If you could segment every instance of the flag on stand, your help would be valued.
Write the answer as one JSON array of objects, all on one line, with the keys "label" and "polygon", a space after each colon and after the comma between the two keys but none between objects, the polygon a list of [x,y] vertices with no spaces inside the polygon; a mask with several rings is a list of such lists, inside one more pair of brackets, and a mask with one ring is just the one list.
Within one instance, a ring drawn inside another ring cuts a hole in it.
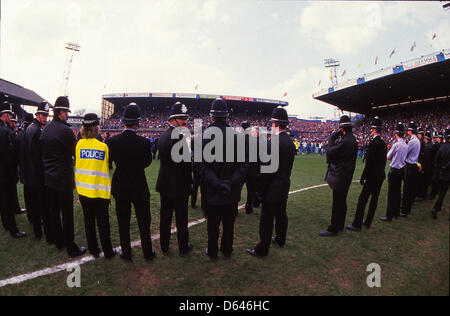
[{"label": "flag on stand", "polygon": [[415,40],[410,50],[412,52],[413,52],[415,47],[416,47],[416,43]]},{"label": "flag on stand", "polygon": [[199,86],[198,84],[194,87],[195,91],[197,91]]},{"label": "flag on stand", "polygon": [[286,97],[288,94],[286,91],[283,96],[284,97]]},{"label": "flag on stand", "polygon": [[378,61],[378,55],[375,60],[375,65],[377,65]]},{"label": "flag on stand", "polygon": [[432,38],[433,41],[437,36],[435,32]]},{"label": "flag on stand", "polygon": [[390,59],[395,53],[395,48],[391,53],[389,57]]},{"label": "flag on stand", "polygon": [[321,84],[321,80],[319,80],[318,84],[319,88]]}]

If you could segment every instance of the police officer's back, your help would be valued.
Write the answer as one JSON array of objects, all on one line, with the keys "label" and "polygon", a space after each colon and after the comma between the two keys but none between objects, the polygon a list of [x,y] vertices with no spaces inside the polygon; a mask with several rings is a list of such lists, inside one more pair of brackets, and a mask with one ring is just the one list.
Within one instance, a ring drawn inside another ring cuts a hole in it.
[{"label": "police officer's back", "polygon": [[116,201],[116,210],[119,223],[119,227],[122,251],[121,258],[127,261],[132,261],[132,254],[130,236],[131,204],[134,205],[140,233],[143,253],[145,258],[150,261],[156,256],[151,244],[150,227],[151,222],[150,209],[150,193],[146,179],[145,170],[152,163],[151,145],[149,140],[136,134],[141,118],[140,109],[138,105],[132,103],[125,108],[123,118],[126,129],[120,134],[109,139],[108,144],[110,155],[110,167],[114,161],[116,168],[112,180],[112,186],[111,191]]}]

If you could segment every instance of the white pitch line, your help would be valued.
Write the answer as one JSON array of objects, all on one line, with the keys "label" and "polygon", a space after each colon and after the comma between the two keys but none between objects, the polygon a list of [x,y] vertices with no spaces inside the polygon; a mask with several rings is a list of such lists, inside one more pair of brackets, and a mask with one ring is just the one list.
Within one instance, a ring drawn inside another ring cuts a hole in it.
[{"label": "white pitch line", "polygon": [[[14,277],[0,281],[0,288],[10,285],[20,284],[26,281],[68,270],[73,268],[73,267],[82,265],[97,260],[92,256],[87,256],[80,259],[63,264],[30,273],[25,274]],[[293,194],[327,186],[329,184],[321,184],[291,192],[288,194]],[[200,224],[206,222],[205,218],[200,219],[189,223],[187,227],[192,227]],[[139,247],[142,243],[140,241],[136,241],[131,243],[132,248]],[[160,239],[160,235],[152,235],[152,241],[158,240]],[[172,234],[178,231],[175,227],[171,231]],[[245,205],[240,205],[238,210],[245,208]],[[114,249],[118,251],[122,248],[118,247]],[[104,257],[102,253],[100,257]]]}]

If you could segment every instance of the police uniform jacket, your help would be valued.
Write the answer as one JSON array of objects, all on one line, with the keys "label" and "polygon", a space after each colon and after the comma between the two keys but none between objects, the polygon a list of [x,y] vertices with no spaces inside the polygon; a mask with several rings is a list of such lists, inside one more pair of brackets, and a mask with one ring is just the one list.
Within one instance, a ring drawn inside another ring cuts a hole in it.
[{"label": "police uniform jacket", "polygon": [[385,170],[387,159],[387,146],[381,136],[376,136],[369,143],[365,158],[366,162],[361,178],[362,180],[378,182],[386,179]]},{"label": "police uniform jacket", "polygon": [[432,174],[434,161],[432,160],[433,152],[433,144],[429,143],[425,145],[424,150],[424,156],[422,165],[424,172],[429,173],[430,175]]},{"label": "police uniform jacket", "polygon": [[13,182],[15,174],[17,174],[17,161],[14,160],[16,156],[14,152],[14,141],[10,130],[3,121],[0,121],[0,184],[3,185]]},{"label": "police uniform jacket", "polygon": [[[247,163],[238,163],[236,156],[234,162],[226,162],[226,154],[227,150],[234,151],[236,155],[237,151],[237,136],[234,143],[236,148],[227,148],[227,141],[226,128],[230,126],[223,122],[215,122],[208,128],[215,127],[220,129],[224,138],[223,145],[223,162],[207,162],[203,160],[201,171],[202,184],[201,187],[203,201],[209,206],[225,206],[237,204],[240,200],[241,196],[241,186],[248,169]],[[203,139],[203,149],[211,140],[207,139]],[[228,194],[223,194],[223,189],[224,187],[228,188]]]},{"label": "police uniform jacket", "polygon": [[443,144],[441,143],[434,143],[431,155],[431,160],[433,163],[433,165],[432,170],[433,168],[432,179],[434,181],[438,181],[439,175],[437,168],[435,168],[435,162],[437,154]]},{"label": "police uniform jacket", "polygon": [[[296,152],[295,146],[290,136],[285,132],[281,132],[279,135],[279,169],[274,173],[261,173],[261,180],[262,186],[260,193],[265,203],[277,204],[288,198],[290,186],[290,178]],[[268,145],[270,152],[272,152],[271,141]]]},{"label": "police uniform jacket", "polygon": [[44,172],[45,184],[50,188],[57,191],[62,192],[72,191],[75,187],[74,174],[74,158],[76,142],[76,138],[71,129],[69,124],[57,118],[55,118],[43,129],[41,137],[42,159]]},{"label": "police uniform jacket", "polygon": [[162,134],[159,141],[158,146],[160,161],[160,167],[156,187],[156,191],[167,197],[174,198],[184,198],[191,194],[192,188],[192,170],[191,155],[189,152],[189,160],[185,162],[183,161],[179,163],[174,162],[171,155],[172,149],[175,144],[179,142],[185,142],[183,148],[188,148],[187,146],[186,139],[179,135],[180,139],[171,139],[172,132],[176,128],[172,126]]},{"label": "police uniform jacket", "polygon": [[439,180],[445,182],[450,182],[450,143],[446,141],[446,143],[442,145],[437,154],[435,162],[435,167],[438,174]]},{"label": "police uniform jacket", "polygon": [[24,137],[22,146],[25,157],[26,155],[25,164],[25,183],[29,186],[34,190],[38,190],[43,188],[45,184],[44,172],[42,158],[42,153],[40,143],[40,139],[42,132],[42,128],[40,123],[35,119],[34,119],[33,123],[26,129]]},{"label": "police uniform jacket", "polygon": [[353,133],[349,133],[336,139],[334,134],[331,135],[329,141],[329,146],[327,152],[328,172],[327,170],[326,181],[333,190],[345,188],[350,186],[356,165],[358,146]]},{"label": "police uniform jacket", "polygon": [[22,184],[26,184],[25,173],[25,168],[27,160],[24,149],[24,140],[26,129],[23,129],[17,136],[15,139],[15,143],[16,153],[18,159],[19,169],[19,177],[20,181]]},{"label": "police uniform jacket", "polygon": [[134,131],[126,130],[123,133],[110,138],[108,143],[110,158],[110,166],[112,169],[112,162],[114,162],[116,167],[113,177],[111,191],[113,195],[129,196],[136,193],[150,196],[145,173],[145,169],[152,163],[151,144],[148,139],[137,135]]}]

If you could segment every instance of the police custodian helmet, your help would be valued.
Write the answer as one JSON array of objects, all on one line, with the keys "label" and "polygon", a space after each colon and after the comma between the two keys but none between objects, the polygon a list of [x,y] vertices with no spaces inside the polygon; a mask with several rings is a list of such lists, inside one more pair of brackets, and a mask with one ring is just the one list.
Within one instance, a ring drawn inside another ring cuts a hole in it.
[{"label": "police custodian helmet", "polygon": [[340,125],[339,127],[343,128],[348,127],[352,127],[352,123],[350,117],[346,115],[342,115],[344,116],[341,116],[340,121]]},{"label": "police custodian helmet", "polygon": [[135,103],[129,103],[131,104],[127,105],[124,111],[122,121],[125,125],[126,126],[132,126],[140,123],[141,119],[141,114],[140,107]]},{"label": "police custodian helmet", "polygon": [[371,129],[377,129],[375,130],[381,131],[382,127],[382,120],[378,117],[376,117],[372,120],[371,125]]},{"label": "police custodian helmet", "polygon": [[288,115],[287,111],[283,108],[279,107],[273,109],[271,118],[271,122],[283,125],[288,125],[289,123]]},{"label": "police custodian helmet", "polygon": [[83,119],[82,124],[85,127],[91,127],[95,126],[100,125],[99,119],[97,115],[98,114],[93,113],[89,113],[85,115]]},{"label": "police custodian helmet", "polygon": [[6,101],[4,101],[0,106],[0,115],[3,115],[5,113],[9,113],[7,114],[13,115],[12,107],[10,103]]},{"label": "police custodian helmet", "polygon": [[44,101],[39,105],[37,110],[35,114],[42,114],[46,116],[50,115],[49,114],[49,110],[50,106],[49,106],[48,102]]},{"label": "police custodian helmet", "polygon": [[408,131],[412,131],[416,133],[417,131],[417,124],[413,121],[411,121],[408,125]]},{"label": "police custodian helmet", "polygon": [[405,132],[405,128],[403,124],[402,123],[398,123],[394,132],[394,133],[399,135],[400,137],[404,137]]},{"label": "police custodian helmet", "polygon": [[64,96],[60,96],[62,97],[58,97],[55,103],[53,110],[56,111],[65,111],[71,113],[70,108],[70,103],[68,98]]},{"label": "police custodian helmet", "polygon": [[214,117],[215,118],[226,118],[228,115],[228,107],[225,101],[219,98],[215,100],[212,103],[210,111],[210,115]]},{"label": "police custodian helmet", "polygon": [[188,110],[186,106],[186,105],[180,102],[177,102],[171,107],[170,112],[169,120],[174,119],[189,119]]}]

